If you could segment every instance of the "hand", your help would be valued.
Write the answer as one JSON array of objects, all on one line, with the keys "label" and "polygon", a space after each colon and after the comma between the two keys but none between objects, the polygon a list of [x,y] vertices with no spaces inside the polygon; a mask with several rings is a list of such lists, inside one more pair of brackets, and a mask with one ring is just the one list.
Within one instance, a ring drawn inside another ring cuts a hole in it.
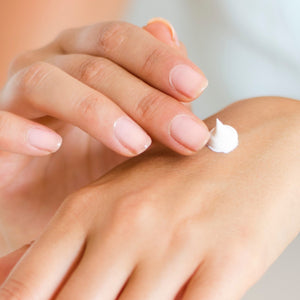
[{"label": "hand", "polygon": [[216,117],[238,129],[240,140],[240,146],[229,154],[217,154],[205,148],[194,156],[183,157],[162,149],[154,149],[119,166],[96,182],[67,198],[41,238],[34,243],[9,276],[0,291],[0,300],[20,299],[24,300],[47,299],[104,299],[133,300],[137,299],[184,300],[237,300],[263,273],[300,231],[300,180],[299,102],[281,98],[258,98],[235,103],[205,121],[210,129],[214,127]]},{"label": "hand", "polygon": [[210,136],[205,124],[180,102],[189,102],[197,98],[207,85],[207,81],[202,72],[183,53],[174,40],[173,47],[163,42],[142,28],[122,22],[109,22],[65,31],[53,42],[41,49],[21,55],[12,65],[9,79],[1,94],[0,108],[31,119],[43,118],[50,116],[55,120],[78,127],[119,154],[131,157],[145,151],[151,143],[150,136],[177,152],[186,155],[194,153],[204,146]]},{"label": "hand", "polygon": [[[5,109],[0,114],[0,212],[1,226],[5,228],[6,236],[1,230],[0,239],[0,254],[10,251],[37,237],[66,196],[93,181],[119,163],[125,160],[125,157],[110,150],[104,144],[124,155],[135,155],[140,151],[132,145],[127,149],[114,138],[112,131],[113,125],[117,118],[126,115],[125,111],[142,123],[160,140],[165,140],[168,145],[186,154],[193,153],[166,136],[168,124],[176,114],[186,114],[195,118],[187,107],[183,106],[178,100],[190,100],[174,90],[167,84],[167,69],[179,63],[187,63],[201,73],[186,57],[183,45],[176,42],[169,25],[157,20],[147,25],[144,30],[128,24],[120,23],[99,24],[82,29],[66,31],[52,43],[42,49],[23,54],[12,64],[10,78],[0,95],[0,109]],[[143,134],[131,135],[123,125],[118,129],[122,131],[121,137],[142,138]],[[158,61],[150,61],[142,68],[143,61],[152,50]],[[116,49],[107,49],[118,38],[128,39]],[[61,143],[61,135],[64,140],[61,149],[53,155],[48,156],[59,148]],[[126,54],[136,51],[134,58]],[[199,138],[191,147],[198,147]],[[132,68],[136,68],[135,76],[131,74]],[[36,156],[16,155],[11,152]],[[138,142],[141,147],[145,150],[145,144]],[[143,73],[148,67],[148,74]],[[167,60],[161,62],[162,56]],[[164,68],[164,72],[160,72],[160,68]],[[119,88],[111,88],[115,84]],[[93,56],[90,51],[96,51]],[[173,98],[165,93],[172,94]],[[109,38],[109,33],[114,34]]]}]

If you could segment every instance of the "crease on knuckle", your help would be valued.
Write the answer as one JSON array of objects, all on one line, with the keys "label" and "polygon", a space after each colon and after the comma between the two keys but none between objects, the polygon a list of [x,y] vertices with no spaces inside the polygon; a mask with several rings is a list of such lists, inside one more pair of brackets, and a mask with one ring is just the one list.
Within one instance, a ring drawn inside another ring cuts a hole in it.
[{"label": "crease on knuckle", "polygon": [[166,101],[164,101],[164,96],[157,93],[152,92],[147,94],[137,103],[135,111],[139,117],[147,122],[151,122],[153,119],[155,115],[156,117],[161,110],[162,112],[165,105],[166,105]]},{"label": "crease on knuckle", "polygon": [[127,38],[128,31],[130,26],[127,23],[123,22],[110,22],[103,25],[102,26],[101,28],[98,32],[96,40],[100,53],[108,53],[115,52],[122,44]]},{"label": "crease on knuckle", "polygon": [[96,112],[97,112],[99,105],[100,100],[98,96],[93,93],[91,93],[89,94],[78,101],[76,102],[75,107],[75,111],[86,120],[93,120]]},{"label": "crease on knuckle", "polygon": [[12,278],[8,281],[9,282],[2,287],[1,288],[0,293],[0,297],[7,300],[21,300],[28,299],[33,300],[35,299],[31,293],[29,291],[28,287],[22,282],[18,280]]},{"label": "crease on knuckle", "polygon": [[154,66],[159,62],[165,61],[165,54],[166,52],[164,48],[153,48],[147,55],[143,64],[141,68],[142,74],[144,74],[144,76],[148,76],[152,74],[154,72],[153,67]]},{"label": "crease on knuckle", "polygon": [[49,75],[52,70],[52,67],[48,64],[44,62],[37,62],[22,70],[20,76],[19,85],[19,89],[26,95],[30,95],[31,90],[36,86],[42,84],[42,83]]},{"label": "crease on knuckle", "polygon": [[88,83],[92,83],[96,78],[98,82],[100,80],[104,77],[104,73],[107,66],[107,63],[105,58],[88,58],[83,61],[80,65],[78,69],[78,79],[83,82]]}]

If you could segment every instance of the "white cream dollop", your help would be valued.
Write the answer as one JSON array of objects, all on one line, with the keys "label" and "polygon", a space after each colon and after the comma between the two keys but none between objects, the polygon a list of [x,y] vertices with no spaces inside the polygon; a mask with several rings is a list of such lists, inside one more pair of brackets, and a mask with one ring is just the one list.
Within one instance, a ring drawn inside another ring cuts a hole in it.
[{"label": "white cream dollop", "polygon": [[216,119],[216,126],[215,128],[211,130],[211,137],[207,145],[212,151],[217,152],[228,153],[234,150],[238,145],[239,144],[238,135],[237,131],[232,127],[228,125],[224,125],[219,119]]}]

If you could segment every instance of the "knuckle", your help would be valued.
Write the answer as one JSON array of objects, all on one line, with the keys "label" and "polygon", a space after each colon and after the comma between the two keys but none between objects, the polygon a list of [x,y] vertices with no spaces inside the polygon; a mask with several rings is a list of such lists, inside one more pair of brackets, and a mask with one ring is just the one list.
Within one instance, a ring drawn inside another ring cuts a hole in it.
[{"label": "knuckle", "polygon": [[166,51],[164,48],[160,47],[161,48],[155,48],[151,50],[150,51],[146,56],[141,68],[141,72],[146,76],[147,76],[151,75],[154,71],[154,66],[157,65],[158,62],[166,61]]},{"label": "knuckle", "polygon": [[162,94],[152,92],[152,93],[147,94],[137,103],[135,111],[139,117],[147,122],[152,120],[158,113],[158,112],[163,111],[164,107],[165,106],[167,102],[165,96],[161,95]]},{"label": "knuckle", "polygon": [[19,88],[23,93],[28,94],[29,94],[33,87],[41,84],[42,81],[45,80],[47,76],[48,76],[52,69],[51,65],[47,63],[43,62],[37,62],[22,70],[20,75],[19,84]]},{"label": "knuckle", "polygon": [[76,225],[78,229],[82,229],[84,231],[88,228],[91,223],[94,219],[94,217],[98,211],[96,206],[99,201],[99,191],[97,194],[94,188],[87,187],[87,188],[82,189],[71,195],[65,200],[63,205],[60,211],[60,216],[61,216],[59,225],[61,229],[68,231],[71,223],[73,227]]},{"label": "knuckle", "polygon": [[93,93],[91,93],[79,100],[75,105],[75,112],[77,113],[86,120],[93,120],[95,115],[95,113],[98,109],[99,103],[100,100],[98,96]]},{"label": "knuckle", "polygon": [[123,22],[109,22],[103,25],[102,23],[101,27],[98,32],[96,40],[97,44],[99,48],[100,52],[107,53],[109,53],[117,50],[123,42],[127,39],[131,25],[127,23]]},{"label": "knuckle", "polygon": [[8,282],[8,283],[3,286],[0,291],[0,298],[3,299],[10,300],[14,300],[35,299],[31,293],[29,293],[29,290],[27,286],[21,281],[14,279],[11,278]]},{"label": "knuckle", "polygon": [[119,200],[114,211],[112,221],[117,231],[125,232],[134,230],[134,231],[142,229],[143,233],[146,228],[156,219],[156,215],[155,208],[152,202],[148,198],[141,195],[129,195]]},{"label": "knuckle", "polygon": [[89,58],[84,60],[84,62],[80,65],[78,70],[79,76],[79,80],[83,82],[88,83],[93,82],[96,78],[98,82],[102,78],[108,64],[106,59],[104,58]]}]

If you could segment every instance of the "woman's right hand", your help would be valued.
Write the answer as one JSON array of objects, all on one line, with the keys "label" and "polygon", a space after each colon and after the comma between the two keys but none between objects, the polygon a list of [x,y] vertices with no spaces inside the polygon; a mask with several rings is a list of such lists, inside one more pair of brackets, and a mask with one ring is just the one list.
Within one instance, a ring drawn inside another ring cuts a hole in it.
[{"label": "woman's right hand", "polygon": [[[160,41],[158,32],[156,37],[149,33],[155,33],[155,22],[150,23],[146,30],[124,22],[108,22],[64,31],[53,42],[38,50],[28,52],[19,56],[11,66],[10,77],[1,94],[0,109],[11,112],[28,119],[38,120],[50,128],[53,121],[78,127],[114,151],[124,156],[134,156],[141,153],[151,145],[151,137],[180,154],[188,155],[197,151],[208,141],[209,135],[206,125],[179,102],[189,102],[197,98],[207,85],[207,81],[203,73],[182,52],[178,41],[170,25],[171,42]],[[50,146],[43,144],[48,140],[41,135],[39,149]],[[57,149],[57,140],[52,146],[51,150]]]},{"label": "woman's right hand", "polygon": [[[134,155],[144,150],[149,138],[137,123],[148,131],[150,135],[181,153],[188,154],[200,146],[206,138],[207,128],[179,101],[188,101],[194,99],[173,89],[169,83],[169,72],[174,66],[185,64],[195,69],[203,80],[195,83],[199,89],[194,96],[200,92],[201,84],[206,84],[206,80],[201,73],[186,57],[183,46],[178,43],[170,26],[159,19],[147,25],[144,30],[129,24],[119,23],[100,24],[81,29],[65,31],[52,43],[42,49],[23,54],[12,64],[9,79],[0,96],[0,217],[2,230],[0,236],[0,254],[4,254],[32,240],[36,239],[67,195],[90,183],[124,160],[126,156]],[[189,139],[186,143],[179,137],[182,130]],[[60,146],[62,136],[64,140],[59,151],[52,155],[46,155],[55,152]],[[170,123],[175,117],[174,128],[169,131]],[[189,129],[190,123],[196,126],[195,132]],[[173,134],[181,143],[176,142],[169,133]],[[195,122],[187,121],[190,116]],[[186,120],[187,125],[178,123]],[[123,139],[123,145],[117,138]],[[184,78],[181,83],[187,83]]]}]

